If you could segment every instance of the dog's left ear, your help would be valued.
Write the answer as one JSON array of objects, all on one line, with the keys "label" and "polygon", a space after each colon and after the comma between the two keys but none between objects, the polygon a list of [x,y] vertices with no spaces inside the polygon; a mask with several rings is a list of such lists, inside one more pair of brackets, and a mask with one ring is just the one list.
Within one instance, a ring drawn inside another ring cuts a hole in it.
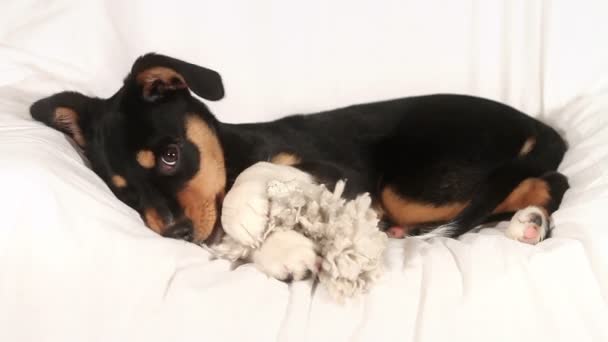
[{"label": "dog's left ear", "polygon": [[190,88],[195,94],[207,100],[216,101],[224,97],[224,90],[221,76],[215,71],[160,54],[149,53],[140,57],[135,61],[130,74],[126,81],[135,81],[141,88],[143,99],[147,101],[152,102],[163,97],[166,93],[178,89]]},{"label": "dog's left ear", "polygon": [[47,125],[70,136],[80,147],[84,147],[91,133],[89,128],[92,127],[93,121],[98,118],[99,108],[101,108],[103,100],[86,96],[80,93],[69,91],[65,91],[39,100],[33,103],[30,108],[31,116],[35,119],[42,122]]}]

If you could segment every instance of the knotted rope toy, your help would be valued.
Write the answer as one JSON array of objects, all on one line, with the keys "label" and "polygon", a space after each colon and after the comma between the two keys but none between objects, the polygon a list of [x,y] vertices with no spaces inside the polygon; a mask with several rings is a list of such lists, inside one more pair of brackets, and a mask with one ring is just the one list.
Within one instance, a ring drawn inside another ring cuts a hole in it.
[{"label": "knotted rope toy", "polygon": [[322,261],[317,274],[320,284],[324,285],[332,297],[338,301],[364,293],[378,280],[382,273],[382,262],[387,243],[387,236],[377,228],[379,220],[375,211],[371,207],[371,197],[366,193],[348,201],[341,198],[347,182],[338,181],[333,191],[329,191],[325,185],[317,184],[313,181],[311,176],[293,167],[260,162],[241,173],[225,197],[222,212],[222,224],[226,234],[219,244],[209,248],[215,257],[227,259],[231,261],[248,260],[254,251],[262,246],[266,238],[275,232],[293,230],[302,234],[313,242]]}]

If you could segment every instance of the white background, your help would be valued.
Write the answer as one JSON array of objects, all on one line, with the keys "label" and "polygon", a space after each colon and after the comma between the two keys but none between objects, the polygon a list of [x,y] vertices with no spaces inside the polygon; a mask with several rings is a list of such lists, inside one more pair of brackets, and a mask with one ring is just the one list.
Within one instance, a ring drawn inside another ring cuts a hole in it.
[{"label": "white background", "polygon": [[109,96],[117,89],[135,57],[150,51],[164,53],[215,69],[223,75],[227,94],[225,100],[211,105],[221,121],[238,122],[275,118],[289,113],[315,111],[358,102],[438,92],[472,93],[504,101],[535,115],[563,105],[602,78],[608,70],[608,23],[605,19],[608,8],[606,1],[467,0],[451,1],[373,1],[321,0],[299,1],[269,0],[247,1],[47,1],[25,0],[4,4],[0,19],[4,33],[0,37],[2,45],[18,48],[25,54],[44,57],[57,64],[70,65],[90,92],[100,96]]}]

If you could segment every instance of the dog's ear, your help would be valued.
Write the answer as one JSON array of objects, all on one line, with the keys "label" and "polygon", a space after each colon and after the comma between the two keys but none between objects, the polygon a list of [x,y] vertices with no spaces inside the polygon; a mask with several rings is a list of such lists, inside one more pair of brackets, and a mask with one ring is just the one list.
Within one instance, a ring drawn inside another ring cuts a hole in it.
[{"label": "dog's ear", "polygon": [[138,58],[135,62],[132,68],[131,73],[127,78],[126,82],[134,82],[141,87],[142,95],[144,100],[151,102],[163,97],[167,92],[179,89],[189,88],[196,94],[205,99],[214,101],[219,100],[224,97],[224,90],[221,76],[215,71],[160,54],[149,53]]},{"label": "dog's ear", "polygon": [[101,99],[91,98],[76,92],[62,92],[39,100],[32,104],[30,108],[30,113],[33,118],[46,124],[47,125],[68,135],[81,147],[85,146],[86,140],[83,127],[90,121],[90,112],[97,103],[98,105]]}]

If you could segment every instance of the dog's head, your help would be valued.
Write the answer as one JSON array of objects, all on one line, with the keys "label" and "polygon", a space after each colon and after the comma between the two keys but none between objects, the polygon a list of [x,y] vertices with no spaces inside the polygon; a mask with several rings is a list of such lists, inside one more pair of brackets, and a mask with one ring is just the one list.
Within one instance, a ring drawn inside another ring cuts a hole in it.
[{"label": "dog's head", "polygon": [[207,240],[219,224],[219,212],[225,189],[226,179],[223,151],[217,132],[218,122],[205,105],[191,95],[190,90],[202,98],[215,101],[221,99],[224,93],[221,77],[217,72],[172,58],[156,54],[147,54],[136,60],[130,73],[117,93],[108,99],[91,98],[77,92],[62,92],[35,102],[29,110],[34,118],[68,135],[81,147],[95,172],[107,183],[118,198],[139,212],[149,228],[165,236],[200,242]]}]

